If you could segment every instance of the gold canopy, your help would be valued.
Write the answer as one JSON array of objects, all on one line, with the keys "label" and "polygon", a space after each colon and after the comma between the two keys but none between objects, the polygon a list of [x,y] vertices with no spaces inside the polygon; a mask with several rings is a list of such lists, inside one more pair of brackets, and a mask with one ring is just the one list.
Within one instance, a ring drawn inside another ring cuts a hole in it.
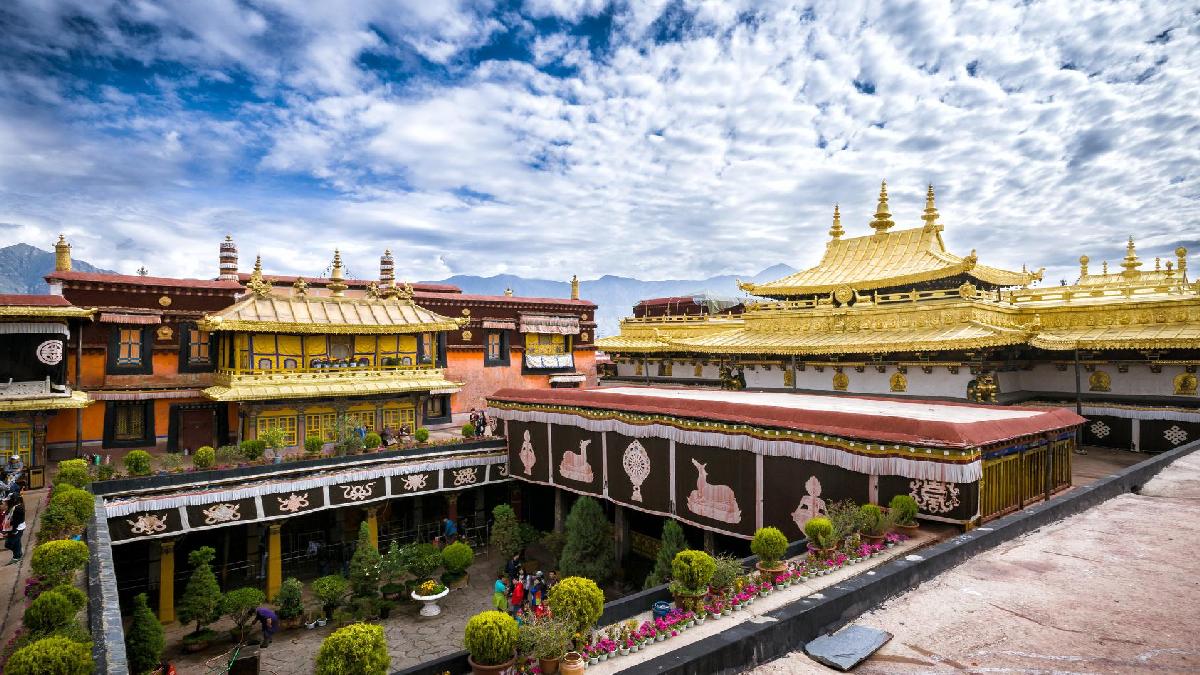
[{"label": "gold canopy", "polygon": [[225,371],[217,375],[215,385],[202,391],[206,397],[216,401],[244,401],[395,394],[414,392],[456,393],[462,384],[446,380],[440,368],[411,368],[407,369],[354,369],[311,372],[281,371],[267,374],[253,373],[235,374]]},{"label": "gold canopy", "polygon": [[93,402],[86,392],[73,390],[69,396],[46,396],[31,398],[22,398],[0,399],[0,413],[15,412],[29,412],[85,408]]},{"label": "gold canopy", "polygon": [[431,332],[455,330],[463,324],[463,320],[443,316],[419,306],[406,298],[344,297],[301,295],[284,296],[273,293],[261,294],[252,292],[231,306],[213,314],[206,315],[200,323],[200,329],[212,331],[248,331],[305,334],[386,334]]}]

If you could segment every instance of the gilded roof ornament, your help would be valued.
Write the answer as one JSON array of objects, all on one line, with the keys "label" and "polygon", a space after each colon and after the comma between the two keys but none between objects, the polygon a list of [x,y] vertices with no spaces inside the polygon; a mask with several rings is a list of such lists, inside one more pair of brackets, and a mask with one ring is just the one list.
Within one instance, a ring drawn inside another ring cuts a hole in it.
[{"label": "gilded roof ornament", "polygon": [[254,268],[246,285],[246,289],[257,296],[264,297],[270,294],[272,288],[271,284],[264,279],[262,270],[261,255],[257,255]]},{"label": "gilded roof ornament", "polygon": [[378,283],[373,281],[368,284],[366,290],[366,297],[370,299],[380,299],[380,288]]},{"label": "gilded roof ornament", "polygon": [[294,296],[299,297],[306,297],[308,284],[302,279],[304,278],[298,276],[292,286]]},{"label": "gilded roof ornament", "polygon": [[935,200],[934,189],[931,182],[927,187],[926,204],[922,217],[926,229],[935,230],[939,232],[943,230],[943,226],[938,223],[939,214],[935,206]]},{"label": "gilded roof ornament", "polygon": [[412,286],[409,282],[405,282],[402,286],[397,289],[396,296],[399,300],[411,302],[413,298],[414,291]]},{"label": "gilded roof ornament", "polygon": [[1080,268],[1080,279],[1086,278],[1089,274],[1089,270],[1088,266],[1090,259],[1087,255],[1083,255],[1079,258]]},{"label": "gilded roof ornament", "polygon": [[834,239],[840,239],[845,233],[840,221],[840,216],[839,205],[835,204],[832,227],[829,231],[829,235]]},{"label": "gilded roof ornament", "polygon": [[348,285],[344,283],[343,269],[340,254],[340,250],[335,249],[335,255],[333,261],[332,269],[327,287],[331,292],[332,297],[343,297]]},{"label": "gilded roof ornament", "polygon": [[1175,251],[1177,258],[1177,268],[1181,280],[1186,281],[1187,259],[1187,248],[1180,246]]},{"label": "gilded roof ornament", "polygon": [[1126,254],[1121,265],[1125,270],[1121,275],[1127,278],[1136,278],[1140,273],[1138,269],[1143,263],[1137,258],[1134,240],[1131,234],[1128,240]]},{"label": "gilded roof ornament", "polygon": [[883,234],[894,225],[891,215],[888,209],[888,199],[886,185],[886,180],[882,181],[877,208],[874,218],[869,225],[875,230],[876,234]]}]

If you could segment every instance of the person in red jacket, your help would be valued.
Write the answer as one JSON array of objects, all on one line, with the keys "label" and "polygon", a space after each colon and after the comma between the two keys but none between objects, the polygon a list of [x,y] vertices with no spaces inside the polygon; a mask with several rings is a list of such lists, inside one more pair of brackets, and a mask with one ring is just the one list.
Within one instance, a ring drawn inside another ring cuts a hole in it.
[{"label": "person in red jacket", "polygon": [[510,602],[513,612],[519,611],[523,606],[525,598],[525,589],[522,581],[519,576],[513,584]]}]

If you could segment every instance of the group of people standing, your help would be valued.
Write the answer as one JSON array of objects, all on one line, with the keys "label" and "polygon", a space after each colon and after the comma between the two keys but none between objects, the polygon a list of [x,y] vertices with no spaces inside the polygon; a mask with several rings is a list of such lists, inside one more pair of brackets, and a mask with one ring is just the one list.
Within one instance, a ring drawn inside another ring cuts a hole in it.
[{"label": "group of people standing", "polygon": [[6,549],[12,552],[12,557],[7,564],[17,564],[23,557],[22,540],[25,528],[25,510],[21,493],[25,486],[23,463],[18,455],[12,455],[3,467],[4,475],[4,497],[0,505],[0,534],[4,539]]},{"label": "group of people standing", "polygon": [[546,601],[550,590],[558,580],[557,573],[552,570],[547,577],[541,570],[527,574],[519,554],[515,554],[506,564],[504,571],[498,574],[494,584],[493,605],[499,611],[505,611],[514,616],[520,624],[535,617],[544,617],[547,613]]},{"label": "group of people standing", "polygon": [[479,410],[472,408],[469,415],[469,422],[474,428],[475,437],[483,437],[488,431],[488,427],[490,420],[485,410]]}]

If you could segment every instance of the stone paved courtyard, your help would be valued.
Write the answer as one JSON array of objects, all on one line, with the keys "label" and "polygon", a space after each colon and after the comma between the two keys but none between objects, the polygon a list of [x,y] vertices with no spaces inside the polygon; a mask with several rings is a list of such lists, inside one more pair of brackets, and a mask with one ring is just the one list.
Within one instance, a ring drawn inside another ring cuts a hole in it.
[{"label": "stone paved courtyard", "polygon": [[[391,668],[397,670],[461,649],[463,628],[471,615],[491,608],[491,589],[498,563],[481,557],[471,568],[468,586],[454,590],[439,603],[444,612],[438,617],[427,618],[418,616],[419,605],[410,601],[401,603],[387,620],[382,621],[392,657]],[[325,628],[285,630],[277,634],[269,647],[262,652],[261,673],[283,675],[305,675],[313,672],[316,655],[323,641],[333,630],[332,625]],[[183,628],[177,623],[167,627],[167,656],[175,665],[180,675],[210,673],[208,662],[234,647],[230,642],[212,646],[200,654],[184,654],[180,647],[180,640],[192,627]],[[227,619],[211,626],[220,633],[232,626]],[[318,603],[309,601],[310,609]],[[256,641],[259,634],[256,630],[253,634]]]}]

